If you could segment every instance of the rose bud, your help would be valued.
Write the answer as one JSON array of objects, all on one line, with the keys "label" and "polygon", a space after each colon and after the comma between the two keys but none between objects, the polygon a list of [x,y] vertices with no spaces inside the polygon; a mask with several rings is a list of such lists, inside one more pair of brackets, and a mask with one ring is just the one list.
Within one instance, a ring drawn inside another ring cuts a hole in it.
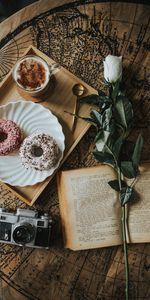
[{"label": "rose bud", "polygon": [[104,65],[104,77],[107,82],[111,83],[115,83],[116,81],[120,81],[122,77],[122,57],[120,56],[121,57],[110,55],[109,55],[105,58]]}]

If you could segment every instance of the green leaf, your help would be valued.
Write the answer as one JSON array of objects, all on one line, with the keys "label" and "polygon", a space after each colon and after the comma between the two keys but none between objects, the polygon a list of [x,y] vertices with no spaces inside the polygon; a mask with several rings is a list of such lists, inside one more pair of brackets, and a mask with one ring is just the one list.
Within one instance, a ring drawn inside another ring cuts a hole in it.
[{"label": "green leaf", "polygon": [[78,99],[79,103],[83,103],[92,104],[97,106],[101,109],[106,107],[104,106],[109,106],[112,102],[110,98],[106,95],[104,94],[106,93],[101,92],[101,94],[99,95],[94,94],[86,96],[87,97],[83,97]]},{"label": "green leaf", "polygon": [[134,178],[136,177],[138,173],[137,172],[137,168],[134,168],[133,163],[130,161],[124,161],[122,162],[121,163],[121,170],[124,176],[128,178]]},{"label": "green leaf", "polygon": [[118,123],[126,129],[131,127],[133,118],[133,113],[132,106],[128,99],[126,97],[120,96],[116,98],[118,99],[117,100],[114,107],[115,118],[117,122]]},{"label": "green leaf", "polygon": [[118,159],[121,149],[122,145],[124,141],[124,139],[121,135],[116,141],[113,146],[113,153],[114,153],[116,158]]},{"label": "green leaf", "polygon": [[142,134],[140,134],[137,139],[134,150],[132,157],[132,161],[134,166],[137,168],[138,168],[139,163],[141,155],[141,153],[143,146],[144,140],[143,142],[143,137],[140,135]]},{"label": "green leaf", "polygon": [[[107,132],[105,132],[107,138],[105,138],[105,144],[104,142],[103,147],[101,150],[97,149],[100,151],[103,151],[103,153],[107,153],[111,155],[112,155],[113,158],[116,165],[116,160],[115,153],[113,151],[114,140],[110,134],[110,133]],[[107,133],[108,133],[108,137],[107,134]]]},{"label": "green leaf", "polygon": [[91,118],[95,124],[97,124],[98,127],[102,127],[102,118],[101,114],[97,111],[96,110],[92,110],[90,114]]},{"label": "green leaf", "polygon": [[109,104],[111,103],[111,99],[107,96],[104,94],[100,95],[94,94],[90,95],[84,97],[78,98],[79,103],[84,103],[96,105],[99,107],[101,107],[105,104]]},{"label": "green leaf", "polygon": [[92,118],[81,117],[77,115],[77,117],[89,123],[94,126],[96,126],[98,125],[94,123],[92,119]]},{"label": "green leaf", "polygon": [[120,197],[121,205],[123,206],[131,200],[131,197],[133,189],[131,187],[127,186],[128,187],[123,187],[120,192]]},{"label": "green leaf", "polygon": [[102,115],[102,125],[103,129],[110,132],[111,130],[111,126],[112,112],[112,108],[110,107],[106,109],[105,109]]},{"label": "green leaf", "polygon": [[79,98],[79,102],[82,103],[92,104],[95,105],[99,105],[99,95],[95,94],[93,94],[83,97]]},{"label": "green leaf", "polygon": [[107,147],[107,151],[110,151],[108,152],[113,154],[114,157],[115,155],[114,148],[115,140],[115,136],[114,138],[111,134],[109,137],[109,139],[107,139],[106,146]]},{"label": "green leaf", "polygon": [[101,151],[105,152],[103,150],[106,144],[109,137],[110,133],[106,131],[102,131],[98,133],[96,137],[96,141],[93,141],[97,144],[96,145],[97,150],[101,152]]},{"label": "green leaf", "polygon": [[94,140],[95,145],[98,141],[103,140],[104,136],[103,130],[100,131],[99,130],[94,139]]},{"label": "green leaf", "polygon": [[112,104],[112,100],[107,96],[99,96],[100,101],[101,105],[105,104],[109,105],[107,104]]},{"label": "green leaf", "polygon": [[124,176],[126,176],[128,178],[135,178],[138,174],[139,173],[138,169],[138,165],[140,160],[141,152],[143,145],[143,139],[141,135],[139,135],[136,142],[134,150],[132,157],[132,161],[125,161],[121,162],[121,170]]},{"label": "green leaf", "polygon": [[110,165],[114,166],[114,160],[112,155],[108,153],[104,153],[99,151],[94,151],[93,154],[96,159],[97,160],[102,163],[110,164]]},{"label": "green leaf", "polygon": [[85,121],[91,124],[92,125],[93,125],[97,127],[97,124],[94,123],[92,119],[93,118],[88,118],[80,116],[77,114],[72,113],[65,110],[64,111],[64,112],[76,117]]},{"label": "green leaf", "polygon": [[[113,189],[117,191],[120,191],[120,188],[118,180],[111,180],[113,181],[109,181],[108,183],[111,187]],[[127,186],[126,182],[122,180],[121,182],[121,186],[123,187],[127,187]]]}]

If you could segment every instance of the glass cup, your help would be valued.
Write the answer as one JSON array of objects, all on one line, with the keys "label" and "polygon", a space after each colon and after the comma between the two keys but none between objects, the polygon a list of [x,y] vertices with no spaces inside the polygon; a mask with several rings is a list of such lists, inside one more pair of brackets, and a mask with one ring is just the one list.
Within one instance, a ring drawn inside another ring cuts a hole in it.
[{"label": "glass cup", "polygon": [[27,55],[18,60],[13,69],[12,75],[14,80],[19,88],[28,94],[32,96],[39,96],[45,93],[48,88],[50,84],[50,80],[52,75],[58,70],[59,66],[58,64],[52,64],[50,67],[48,64],[44,59],[38,56],[34,55]]}]

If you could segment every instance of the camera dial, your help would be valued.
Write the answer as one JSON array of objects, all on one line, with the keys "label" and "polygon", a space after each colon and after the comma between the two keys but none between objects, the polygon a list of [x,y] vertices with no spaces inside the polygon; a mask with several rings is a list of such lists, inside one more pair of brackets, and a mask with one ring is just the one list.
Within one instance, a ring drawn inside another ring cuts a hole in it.
[{"label": "camera dial", "polygon": [[13,238],[16,243],[19,244],[23,245],[29,243],[34,239],[35,233],[35,229],[31,224],[25,223],[20,223],[22,224],[18,224],[16,228],[14,229],[13,234]]},{"label": "camera dial", "polygon": [[47,213],[43,213],[45,214],[40,217],[43,221],[44,219],[47,220],[49,219],[49,217]]}]

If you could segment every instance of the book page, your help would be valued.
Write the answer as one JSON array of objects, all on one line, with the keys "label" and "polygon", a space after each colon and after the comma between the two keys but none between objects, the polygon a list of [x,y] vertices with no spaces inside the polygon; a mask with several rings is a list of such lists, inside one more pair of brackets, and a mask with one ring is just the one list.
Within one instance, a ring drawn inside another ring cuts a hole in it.
[{"label": "book page", "polygon": [[120,231],[120,220],[121,216],[120,205],[117,192],[112,189],[107,182],[116,178],[115,172],[112,167],[105,165],[99,165],[101,166],[61,172],[58,176],[58,187],[60,210],[64,235],[65,247],[75,250],[88,249],[92,248],[103,247],[121,244]]},{"label": "book page", "polygon": [[134,187],[135,192],[136,190],[135,198],[132,202],[128,204],[128,232],[129,242],[133,243],[137,243],[150,242],[150,162],[146,162],[148,163],[143,164],[141,168],[141,174],[138,179]]}]

